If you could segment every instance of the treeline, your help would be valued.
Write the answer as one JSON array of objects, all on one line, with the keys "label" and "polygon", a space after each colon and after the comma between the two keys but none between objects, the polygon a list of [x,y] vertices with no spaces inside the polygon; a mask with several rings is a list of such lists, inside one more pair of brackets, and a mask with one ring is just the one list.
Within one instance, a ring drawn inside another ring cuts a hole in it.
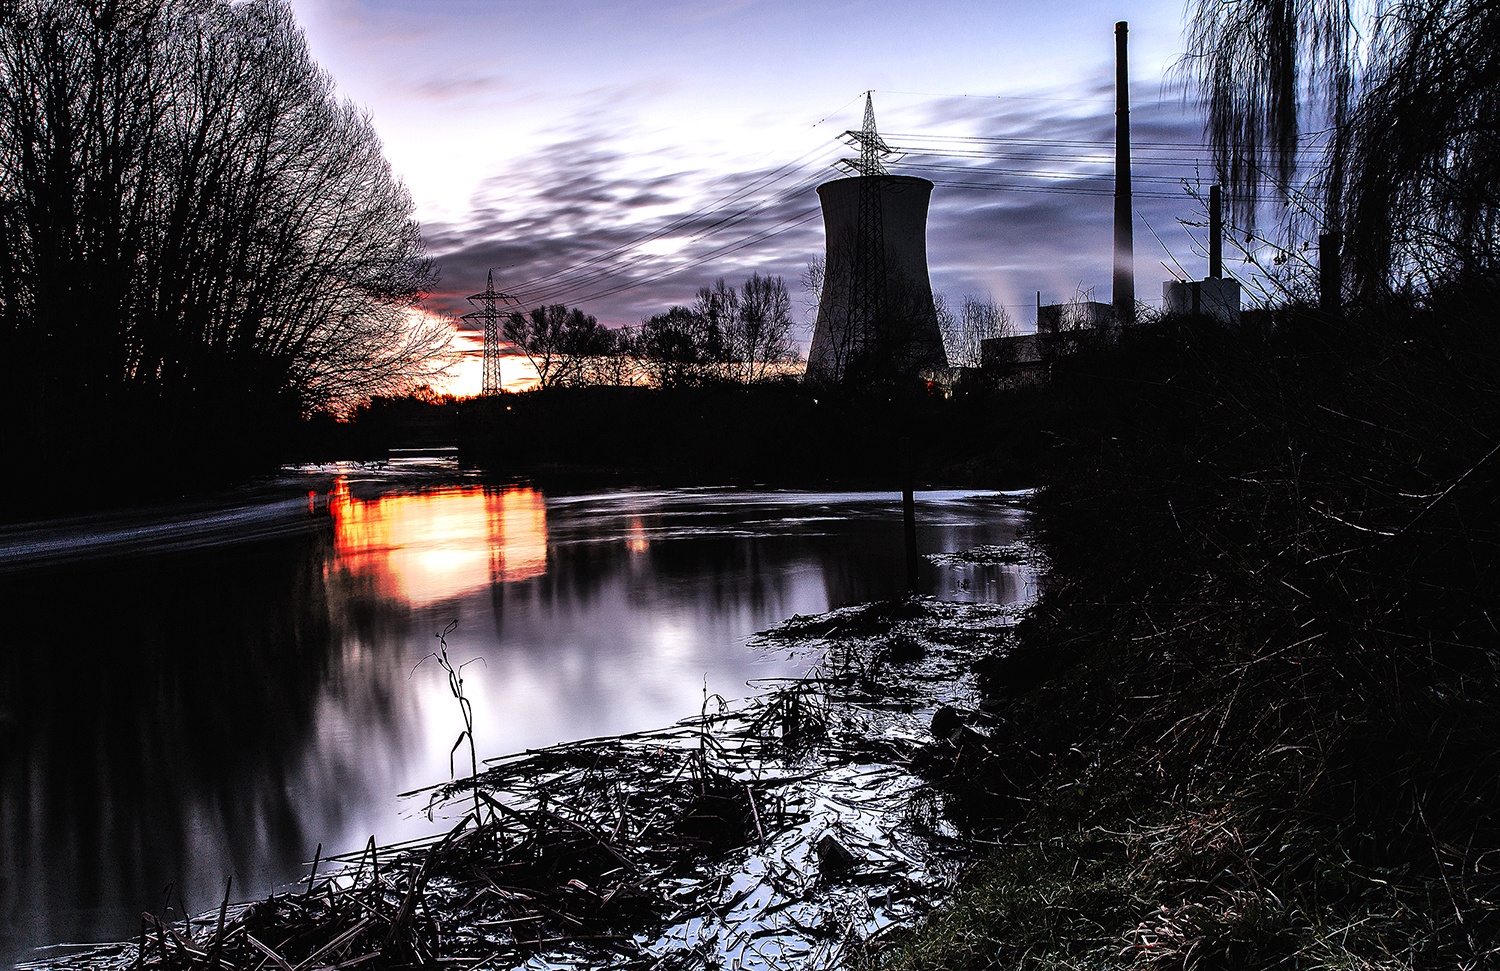
[{"label": "treeline", "polygon": [[692,307],[675,306],[648,318],[636,327],[608,328],[580,309],[553,304],[510,314],[502,326],[503,337],[522,351],[537,372],[541,387],[644,384],[661,387],[722,382],[752,383],[781,376],[799,360],[791,336],[790,300],[783,279],[753,273],[739,288],[730,287],[724,278],[700,289]]},{"label": "treeline", "polygon": [[433,280],[405,188],[393,177],[368,117],[334,95],[333,80],[313,62],[285,0],[22,0],[0,5],[0,357],[10,368],[2,387],[12,446],[39,450],[44,457],[122,457],[176,436],[176,446],[213,445],[230,454],[240,440],[321,406],[391,388],[443,350],[445,334],[411,325],[408,310]]},{"label": "treeline", "polygon": [[[692,306],[677,305],[649,317],[636,327],[608,328],[582,310],[555,303],[508,315],[501,336],[521,350],[535,369],[542,388],[599,385],[645,385],[664,387],[721,382],[753,383],[801,374],[800,357],[793,339],[790,297],[782,278],[753,273],[737,289],[722,278],[700,289]],[[953,310],[939,293],[934,306],[950,366],[980,368],[983,341],[1015,333],[1006,309],[988,295],[966,294]],[[817,300],[821,279],[815,262],[804,284]]]}]

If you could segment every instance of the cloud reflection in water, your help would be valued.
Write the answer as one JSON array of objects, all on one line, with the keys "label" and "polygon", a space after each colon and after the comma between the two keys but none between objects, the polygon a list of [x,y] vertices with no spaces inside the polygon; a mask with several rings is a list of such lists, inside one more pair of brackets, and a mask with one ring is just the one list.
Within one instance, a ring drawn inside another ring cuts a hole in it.
[{"label": "cloud reflection in water", "polygon": [[[31,942],[132,936],[142,910],[159,910],[166,882],[185,888],[190,905],[208,907],[232,871],[237,893],[258,894],[299,877],[318,842],[326,853],[419,835],[437,828],[394,794],[445,780],[461,722],[442,670],[421,659],[436,647],[435,633],[457,620],[448,648],[455,661],[485,658],[464,670],[481,758],[582,737],[657,727],[697,711],[705,691],[742,696],[750,679],[800,672],[808,660],[763,655],[744,646],[750,636],[792,615],[892,595],[903,582],[898,500],[894,495],[695,489],[546,495],[535,486],[454,482],[453,476],[389,478],[357,467],[288,482],[301,524],[268,540],[214,538],[49,567],[0,577],[0,602],[13,650],[0,698],[0,951]],[[1013,542],[1021,513],[1004,496],[919,495],[924,552]],[[1026,577],[970,567],[928,574],[932,592],[961,599],[1005,599]],[[90,534],[128,524],[56,526],[68,550],[87,550]],[[284,520],[286,496],[265,499]]]}]

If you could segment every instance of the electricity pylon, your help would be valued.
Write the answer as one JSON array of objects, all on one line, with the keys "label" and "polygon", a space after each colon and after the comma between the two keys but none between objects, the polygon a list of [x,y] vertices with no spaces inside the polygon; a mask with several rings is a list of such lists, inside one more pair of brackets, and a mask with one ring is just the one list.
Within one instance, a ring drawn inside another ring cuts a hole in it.
[{"label": "electricity pylon", "polygon": [[493,270],[489,270],[485,291],[471,295],[465,299],[480,309],[460,317],[466,321],[484,321],[484,341],[482,395],[499,394],[503,389],[501,378],[500,351],[500,321],[506,314],[498,305],[496,301],[520,303],[515,297],[495,290],[493,282]]},{"label": "electricity pylon", "polygon": [[859,149],[859,159],[843,159],[838,162],[860,177],[859,207],[847,298],[841,372],[847,367],[878,325],[886,310],[886,275],[882,197],[882,176],[889,174],[884,160],[896,152],[882,140],[877,130],[871,91],[867,91],[867,98],[861,130],[844,132],[842,137]]}]

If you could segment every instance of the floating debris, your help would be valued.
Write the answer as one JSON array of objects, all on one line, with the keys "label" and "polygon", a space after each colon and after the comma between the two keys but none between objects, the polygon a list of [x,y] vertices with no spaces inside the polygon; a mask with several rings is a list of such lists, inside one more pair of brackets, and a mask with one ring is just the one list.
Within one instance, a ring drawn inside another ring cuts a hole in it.
[{"label": "floating debris", "polygon": [[[950,889],[971,848],[942,816],[942,797],[908,768],[917,752],[929,752],[934,712],[974,709],[971,659],[1007,638],[1021,605],[958,604],[911,598],[793,619],[759,637],[761,647],[818,653],[820,668],[807,678],[762,683],[760,695],[735,707],[708,695],[698,716],[658,731],[569,743],[489,761],[478,776],[406,795],[426,799],[426,813],[453,821],[445,836],[419,844],[365,850],[331,859],[333,871],[309,877],[306,887],[246,906],[223,905],[212,913],[174,924],[145,914],[137,941],[58,954],[22,967],[33,969],[400,969],[437,966],[470,967],[667,969],[696,967],[831,968],[883,930],[918,918]],[[968,731],[955,713],[938,719],[953,737]]]},{"label": "floating debris", "polygon": [[985,545],[962,551],[927,554],[926,560],[941,566],[968,565],[1024,566],[1038,568],[1045,565],[1045,556],[1034,547],[1026,543],[1016,543],[1005,545]]}]

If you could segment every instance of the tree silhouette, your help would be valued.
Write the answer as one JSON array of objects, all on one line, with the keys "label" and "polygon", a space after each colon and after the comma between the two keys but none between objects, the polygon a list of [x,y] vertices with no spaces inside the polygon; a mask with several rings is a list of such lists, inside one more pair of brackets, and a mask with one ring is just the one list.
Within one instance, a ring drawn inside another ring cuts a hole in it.
[{"label": "tree silhouette", "polygon": [[1500,267],[1500,11],[1494,3],[1469,1],[1408,4],[1375,39],[1375,69],[1370,72],[1349,128],[1350,166],[1344,224],[1347,237],[1358,242],[1351,268],[1355,285],[1375,295],[1387,290],[1426,290],[1490,280]]},{"label": "tree silhouette", "polygon": [[503,338],[521,349],[536,371],[542,388],[593,382],[595,368],[591,362],[610,355],[614,348],[614,335],[599,324],[594,316],[585,314],[581,309],[556,304],[534,308],[528,313],[511,313],[502,326]]},{"label": "tree silhouette", "polygon": [[[1483,0],[1405,0],[1369,10],[1338,0],[1290,4],[1280,0],[1200,0],[1192,17],[1185,68],[1198,80],[1220,179],[1232,187],[1237,216],[1248,226],[1267,193],[1287,204],[1290,232],[1310,219],[1323,231],[1344,231],[1353,291],[1371,301],[1485,279],[1500,269],[1500,153],[1500,8]],[[1317,131],[1325,133],[1303,193],[1304,138]]]},{"label": "tree silhouette", "polygon": [[943,337],[949,365],[976,368],[982,365],[984,340],[1010,336],[1015,333],[1008,312],[989,295],[983,296],[968,294],[963,299],[959,312],[956,316],[946,308],[946,303],[940,295],[935,295],[940,331]]},{"label": "tree silhouette", "polygon": [[442,328],[414,324],[410,308],[433,281],[406,191],[392,175],[368,117],[335,97],[332,79],[314,64],[284,0],[19,0],[0,7],[0,353],[13,369],[4,394],[56,422],[93,425],[106,415],[177,408],[239,414],[299,412],[395,387],[429,369],[446,344]]},{"label": "tree silhouette", "polygon": [[657,387],[699,383],[717,377],[724,359],[724,337],[713,321],[689,308],[674,305],[666,311],[649,317],[641,324],[634,341],[635,349],[640,365],[650,382]]},{"label": "tree silhouette", "polygon": [[770,375],[774,365],[795,360],[796,354],[790,336],[792,322],[789,295],[782,277],[762,276],[753,272],[741,287],[738,315],[731,330],[731,343],[734,348],[734,357],[746,382],[758,381]]},{"label": "tree silhouette", "polygon": [[791,321],[790,299],[782,277],[762,276],[756,271],[737,290],[720,277],[711,287],[700,288],[693,311],[700,318],[697,327],[698,339],[704,343],[704,354],[712,360],[706,367],[716,364],[720,377],[752,383],[770,376],[773,365],[795,360],[795,350],[790,339]]}]

